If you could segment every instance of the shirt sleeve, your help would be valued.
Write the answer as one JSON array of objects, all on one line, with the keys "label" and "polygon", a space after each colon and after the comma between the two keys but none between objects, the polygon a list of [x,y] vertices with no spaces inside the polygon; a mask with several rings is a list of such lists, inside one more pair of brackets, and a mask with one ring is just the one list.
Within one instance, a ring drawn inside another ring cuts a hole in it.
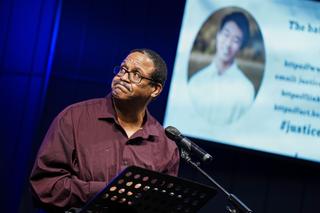
[{"label": "shirt sleeve", "polygon": [[33,169],[30,176],[30,182],[32,190],[35,196],[42,204],[50,206],[63,208],[78,207],[82,205],[103,188],[108,183],[97,181],[86,181],[79,178],[79,173],[77,164],[76,155],[72,117],[71,113],[61,113],[52,123],[39,150]]}]

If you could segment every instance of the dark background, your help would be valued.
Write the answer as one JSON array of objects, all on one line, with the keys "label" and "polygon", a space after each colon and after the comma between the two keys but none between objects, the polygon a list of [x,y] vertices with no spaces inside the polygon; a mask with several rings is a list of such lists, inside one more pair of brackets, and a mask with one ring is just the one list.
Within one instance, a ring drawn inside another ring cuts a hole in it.
[{"label": "dark background", "polygon": [[[176,51],[185,2],[184,0],[170,0],[156,1],[140,0],[136,1],[126,0],[56,0],[0,0],[0,113],[1,118],[0,127],[1,151],[0,155],[1,183],[1,212],[35,212],[28,187],[28,177],[37,151],[48,126],[57,113],[70,104],[82,100],[103,96],[109,91],[113,66],[118,65],[131,49],[144,47],[156,50],[168,62],[169,74],[166,88],[160,98],[151,104],[149,109],[159,121],[163,121],[166,102]],[[255,212],[268,213],[298,213],[319,212],[320,164],[304,161],[202,141],[196,141],[216,158],[212,164],[202,167],[230,192],[235,194]],[[225,199],[220,192],[217,197],[208,203],[200,212],[225,212]],[[179,176],[203,183],[210,184],[198,173],[182,162]]]}]

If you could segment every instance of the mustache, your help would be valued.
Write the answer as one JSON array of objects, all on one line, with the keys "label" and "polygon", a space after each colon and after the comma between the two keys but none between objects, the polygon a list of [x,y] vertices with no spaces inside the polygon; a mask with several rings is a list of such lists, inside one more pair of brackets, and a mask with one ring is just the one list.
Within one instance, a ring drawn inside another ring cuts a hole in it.
[{"label": "mustache", "polygon": [[120,80],[116,80],[114,83],[115,87],[116,85],[120,85],[124,87],[129,91],[131,92],[132,90],[132,88],[130,84],[124,81]]}]

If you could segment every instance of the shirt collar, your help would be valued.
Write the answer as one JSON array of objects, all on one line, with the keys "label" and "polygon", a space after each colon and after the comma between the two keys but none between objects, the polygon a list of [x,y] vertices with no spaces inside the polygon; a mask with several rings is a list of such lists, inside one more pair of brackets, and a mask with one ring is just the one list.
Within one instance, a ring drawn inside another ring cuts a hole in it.
[{"label": "shirt collar", "polygon": [[[160,135],[160,131],[159,131],[156,119],[150,114],[148,110],[146,110],[146,113],[144,118],[144,122],[142,127],[142,131],[141,131],[136,135],[146,139],[151,137],[148,136],[158,136]],[[105,98],[105,103],[100,113],[99,113],[97,118],[103,120],[111,120],[114,122],[118,123],[116,117],[116,111],[115,111],[112,99],[112,95],[110,92]]]},{"label": "shirt collar", "polygon": [[97,116],[98,119],[114,119],[112,120],[116,121],[116,113],[113,104],[112,99],[112,95],[110,92],[105,98],[105,102],[103,106],[102,105],[100,113]]},{"label": "shirt collar", "polygon": [[159,125],[157,125],[158,122],[156,120],[149,112],[150,111],[146,110],[145,119],[145,121],[142,127],[143,129],[143,135],[146,136],[152,135],[153,136],[160,136]]}]

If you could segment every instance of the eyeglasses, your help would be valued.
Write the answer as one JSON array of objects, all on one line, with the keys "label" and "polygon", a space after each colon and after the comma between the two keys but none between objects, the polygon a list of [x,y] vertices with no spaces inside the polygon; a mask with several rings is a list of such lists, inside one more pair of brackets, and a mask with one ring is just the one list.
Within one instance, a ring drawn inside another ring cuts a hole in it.
[{"label": "eyeglasses", "polygon": [[141,75],[141,73],[139,71],[135,70],[130,71],[123,66],[115,66],[113,72],[120,77],[124,76],[127,72],[128,73],[128,77],[130,81],[136,84],[138,84],[140,83],[142,79],[146,79],[151,81],[157,83],[156,81],[152,79]]}]

